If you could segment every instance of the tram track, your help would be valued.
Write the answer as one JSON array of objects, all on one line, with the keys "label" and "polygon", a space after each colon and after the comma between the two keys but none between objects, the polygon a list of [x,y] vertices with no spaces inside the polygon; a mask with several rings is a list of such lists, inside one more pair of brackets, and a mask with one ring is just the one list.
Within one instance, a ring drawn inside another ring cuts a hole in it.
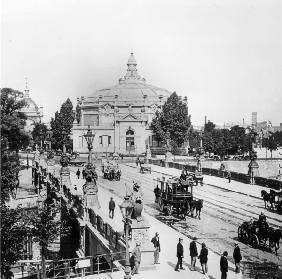
[{"label": "tram track", "polygon": [[[250,207],[256,207],[245,203],[245,206],[242,206],[242,201],[238,202],[234,207],[234,201],[227,202],[222,200],[218,200],[212,197],[207,195],[211,194],[224,199],[229,199],[229,198],[219,193],[217,193],[210,191],[200,189],[201,186],[196,186],[194,192],[195,198],[199,199],[203,199],[204,205],[207,204],[222,213],[236,219],[239,219],[241,222],[246,221],[252,218],[256,219],[258,217],[258,213],[250,209]],[[146,186],[155,182],[158,180],[154,179],[148,178],[143,174],[132,172],[136,176],[134,180],[142,181],[142,187],[145,188],[153,193],[154,185],[151,187]],[[267,216],[268,222],[272,227],[277,228],[281,228],[281,220],[271,216]],[[132,179],[128,177],[123,177],[128,183],[132,183]],[[165,174],[165,177],[173,177],[173,175]],[[213,187],[213,185],[204,183],[204,185]],[[238,223],[233,223],[239,225],[242,223],[236,222]],[[234,192],[238,195],[242,193]],[[214,187],[219,188],[218,185]],[[241,206],[236,206],[239,204]]]}]

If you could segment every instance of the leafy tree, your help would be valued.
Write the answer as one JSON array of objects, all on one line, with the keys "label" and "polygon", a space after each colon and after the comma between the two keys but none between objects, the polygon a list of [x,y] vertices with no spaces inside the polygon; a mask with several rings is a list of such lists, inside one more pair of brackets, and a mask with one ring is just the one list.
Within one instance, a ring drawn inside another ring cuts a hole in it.
[{"label": "leafy tree", "polygon": [[213,122],[209,121],[205,124],[204,128],[204,132],[212,132],[215,128],[215,124]]},{"label": "leafy tree", "polygon": [[275,134],[273,133],[271,133],[269,137],[263,139],[262,146],[265,147],[270,150],[271,154],[271,159],[272,157],[272,152],[275,150],[277,150],[278,144],[278,142],[276,138],[275,139]]},{"label": "leafy tree", "polygon": [[48,133],[48,129],[46,125],[45,124],[40,122],[41,123],[35,123],[33,131],[31,132],[34,142],[40,146],[42,141],[45,141],[47,137]]},{"label": "leafy tree", "polygon": [[3,88],[1,91],[1,272],[3,273],[8,271],[10,266],[20,259],[23,249],[22,244],[25,238],[25,229],[21,222],[21,213],[19,208],[12,209],[7,206],[7,202],[14,193],[17,188],[19,182],[18,175],[21,168],[19,163],[18,150],[29,145],[29,136],[24,130],[26,116],[19,111],[27,104],[22,100],[18,98],[23,94],[16,90],[9,88]]},{"label": "leafy tree", "polygon": [[23,241],[26,236],[26,230],[22,223],[22,216],[19,209],[11,209],[2,203],[1,206],[1,273],[3,274],[9,270],[11,265],[15,264],[20,259],[24,249],[23,245]]},{"label": "leafy tree", "polygon": [[188,134],[188,130],[191,124],[190,117],[188,114],[188,108],[186,103],[181,101],[175,91],[170,96],[164,104],[161,112],[157,112],[155,118],[152,120],[151,127],[157,138],[159,140],[166,143],[168,150],[173,146],[174,152],[176,146],[179,147],[187,140]]},{"label": "leafy tree", "polygon": [[55,117],[51,119],[52,139],[52,145],[56,149],[63,149],[63,145],[65,144],[67,148],[71,148],[72,146],[72,141],[70,138],[71,131],[75,115],[74,115],[72,102],[71,102],[69,98],[61,105],[60,112],[55,112]]},{"label": "leafy tree", "polygon": [[[60,213],[60,208],[59,204],[52,199],[51,200],[49,195],[49,198],[42,202],[42,206],[39,207],[37,212],[33,212],[32,215],[27,217],[27,223],[31,234],[34,238],[33,240],[38,243],[41,249],[40,250],[42,262],[42,268],[43,278],[45,278],[46,270],[45,263],[47,255],[47,251],[48,245],[52,244],[61,234],[67,233],[67,229],[63,228],[63,222],[58,217]],[[51,193],[48,194],[51,195]]]},{"label": "leafy tree", "polygon": [[26,115],[18,110],[22,109],[26,104],[24,100],[17,100],[18,96],[20,96],[22,92],[9,88],[2,88],[1,91],[1,148],[6,149],[18,151],[20,149],[28,146],[29,142],[29,138],[28,134],[24,130]]}]

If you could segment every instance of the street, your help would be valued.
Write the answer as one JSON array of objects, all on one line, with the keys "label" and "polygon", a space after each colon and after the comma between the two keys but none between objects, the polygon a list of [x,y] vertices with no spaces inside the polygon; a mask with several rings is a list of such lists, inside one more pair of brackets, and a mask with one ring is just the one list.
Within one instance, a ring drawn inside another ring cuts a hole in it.
[{"label": "street", "polygon": [[[198,199],[204,199],[204,204],[201,216],[201,220],[187,216],[186,220],[176,220],[171,226],[178,231],[190,237],[196,236],[199,243],[205,242],[210,249],[219,254],[227,250],[231,256],[234,248],[234,243],[238,242],[242,252],[243,260],[258,262],[270,262],[281,265],[282,259],[282,253],[280,248],[277,256],[273,253],[259,249],[255,249],[238,241],[237,232],[238,227],[243,221],[247,221],[252,217],[256,220],[261,211],[265,212],[269,225],[275,228],[281,227],[281,216],[275,213],[264,210],[264,204],[263,200],[208,185],[194,187],[194,197]],[[120,181],[110,181],[103,178],[100,166],[96,167],[99,175],[98,185],[121,197],[125,195],[126,187],[131,187],[133,179],[140,183],[144,194],[144,202],[146,212],[160,220],[163,220],[162,215],[154,201],[155,197],[153,191],[156,185],[156,180],[165,175],[152,171],[152,174],[140,174],[139,169],[133,164],[121,164],[122,175]],[[180,170],[175,170],[175,175],[179,174]],[[223,184],[227,182],[223,178]]]}]

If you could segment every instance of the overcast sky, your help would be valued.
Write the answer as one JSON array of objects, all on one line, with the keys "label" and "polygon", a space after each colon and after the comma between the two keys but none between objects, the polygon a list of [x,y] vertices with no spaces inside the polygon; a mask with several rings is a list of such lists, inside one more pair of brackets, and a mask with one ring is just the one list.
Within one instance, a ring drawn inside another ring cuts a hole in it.
[{"label": "overcast sky", "polygon": [[203,124],[205,115],[212,121],[218,124],[233,122],[251,121],[251,111],[258,111],[258,121],[269,120],[276,125],[282,122],[282,1],[213,0],[160,0],[156,1],[86,0],[2,0],[1,69],[1,86],[24,90],[26,76],[28,78],[31,96],[39,104],[44,106],[45,122],[51,118],[68,96],[76,104],[76,97],[94,93],[97,89],[116,84],[126,71],[126,63],[132,49],[138,64],[139,74],[146,78],[148,83],[173,91],[188,98],[192,123],[196,125]]}]

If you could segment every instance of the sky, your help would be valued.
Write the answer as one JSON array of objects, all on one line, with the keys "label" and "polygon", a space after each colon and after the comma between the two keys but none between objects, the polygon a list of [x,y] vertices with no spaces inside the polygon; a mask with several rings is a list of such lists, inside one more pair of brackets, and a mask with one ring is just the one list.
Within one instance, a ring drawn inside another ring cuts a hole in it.
[{"label": "sky", "polygon": [[217,124],[234,123],[251,122],[251,112],[256,111],[258,115],[258,121],[269,120],[276,126],[282,121],[282,1],[262,0],[141,0],[2,0],[1,17],[1,87],[9,87],[23,91],[25,87],[25,77],[27,77],[31,97],[40,105],[44,106],[44,121],[48,121],[68,97],[76,104],[76,97],[92,95],[98,89],[117,84],[119,78],[125,75],[129,53],[133,51],[137,61],[139,74],[147,79],[147,83],[176,92],[180,95],[188,97],[189,111],[193,125],[202,125],[205,117]]}]

